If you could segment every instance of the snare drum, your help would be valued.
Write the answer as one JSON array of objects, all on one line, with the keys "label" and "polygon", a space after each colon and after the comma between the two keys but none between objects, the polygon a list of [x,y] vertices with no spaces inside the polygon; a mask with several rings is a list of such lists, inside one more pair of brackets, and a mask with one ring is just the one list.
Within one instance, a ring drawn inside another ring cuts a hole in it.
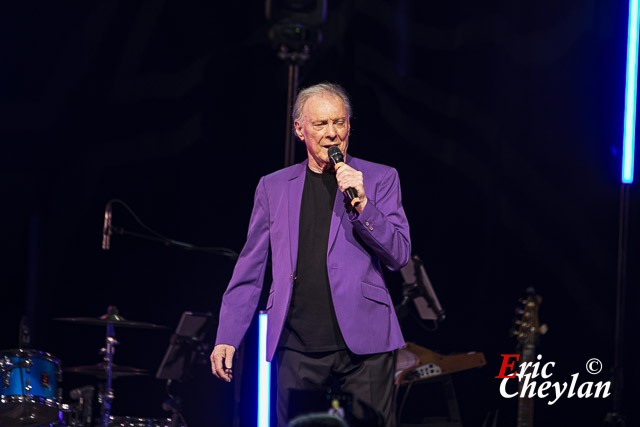
[{"label": "snare drum", "polygon": [[5,426],[17,425],[22,426],[33,426],[50,424],[58,421],[62,394],[60,386],[62,380],[62,371],[60,361],[49,353],[35,350],[15,349],[0,351],[0,425]]}]

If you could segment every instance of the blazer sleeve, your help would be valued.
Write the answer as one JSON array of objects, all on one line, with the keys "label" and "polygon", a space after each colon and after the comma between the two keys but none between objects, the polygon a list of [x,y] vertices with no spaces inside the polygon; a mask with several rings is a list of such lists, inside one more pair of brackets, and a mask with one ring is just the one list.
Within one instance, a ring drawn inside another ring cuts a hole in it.
[{"label": "blazer sleeve", "polygon": [[266,190],[263,177],[258,184],[255,194],[253,207],[246,242],[235,265],[232,277],[223,296],[219,318],[219,324],[215,344],[226,344],[238,347],[251,322],[258,304],[263,284],[269,249],[269,209]]},{"label": "blazer sleeve", "polygon": [[376,192],[371,198],[367,194],[368,201],[360,214],[350,214],[350,219],[355,230],[363,240],[374,252],[383,263],[392,271],[397,271],[407,264],[411,253],[411,246],[408,222],[403,207],[398,173],[395,169],[390,168],[376,187]]}]

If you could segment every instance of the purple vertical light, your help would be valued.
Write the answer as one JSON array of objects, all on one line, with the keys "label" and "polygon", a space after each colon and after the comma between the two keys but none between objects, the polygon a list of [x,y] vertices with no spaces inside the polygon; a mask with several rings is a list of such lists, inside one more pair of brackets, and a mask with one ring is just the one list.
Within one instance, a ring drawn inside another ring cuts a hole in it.
[{"label": "purple vertical light", "polygon": [[630,0],[629,7],[628,40],[626,78],[625,106],[623,141],[623,152],[622,175],[621,179],[623,184],[629,184],[633,182],[634,157],[636,110],[637,84],[638,54],[638,35],[639,21],[638,0]]},{"label": "purple vertical light", "polygon": [[259,314],[259,338],[258,361],[258,406],[257,427],[268,427],[270,415],[270,362],[267,361],[267,313],[262,310]]}]

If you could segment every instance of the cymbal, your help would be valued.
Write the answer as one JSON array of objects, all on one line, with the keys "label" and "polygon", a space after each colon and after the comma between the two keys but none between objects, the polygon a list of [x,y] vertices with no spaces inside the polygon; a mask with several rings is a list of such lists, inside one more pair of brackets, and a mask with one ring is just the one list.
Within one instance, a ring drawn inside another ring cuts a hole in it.
[{"label": "cymbal", "polygon": [[[65,368],[64,367],[64,372],[71,373],[75,373],[89,375],[103,379],[107,379],[107,374],[108,366],[106,362],[100,362],[94,365],[87,365]],[[134,376],[148,375],[148,370],[114,364],[112,364],[112,378],[116,378]]]},{"label": "cymbal", "polygon": [[111,324],[118,327],[150,329],[168,329],[167,327],[146,322],[134,321],[127,320],[119,314],[117,307],[109,305],[107,314],[105,314],[96,318],[89,317],[56,318],[53,320],[93,325],[104,326]]}]

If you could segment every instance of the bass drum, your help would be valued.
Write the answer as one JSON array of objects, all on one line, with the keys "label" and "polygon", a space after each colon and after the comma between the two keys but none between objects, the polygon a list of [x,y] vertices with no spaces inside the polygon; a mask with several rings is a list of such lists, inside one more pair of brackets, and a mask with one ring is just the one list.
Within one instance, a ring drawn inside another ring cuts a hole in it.
[{"label": "bass drum", "polygon": [[0,425],[4,427],[23,426],[39,426],[57,423],[59,419],[62,391],[60,387],[62,380],[62,371],[59,359],[46,352],[24,349],[0,350]]}]

